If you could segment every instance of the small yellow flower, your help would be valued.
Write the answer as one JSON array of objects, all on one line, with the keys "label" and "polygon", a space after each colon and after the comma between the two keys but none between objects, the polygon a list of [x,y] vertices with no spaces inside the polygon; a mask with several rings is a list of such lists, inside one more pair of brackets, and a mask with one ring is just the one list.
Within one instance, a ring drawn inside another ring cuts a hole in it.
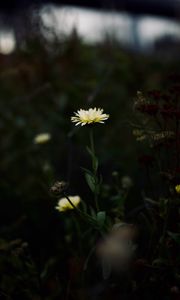
[{"label": "small yellow flower", "polygon": [[[62,212],[68,210],[74,209],[74,208],[70,203],[67,198],[63,197],[65,198],[61,198],[58,202],[58,204],[55,208],[59,211]],[[68,197],[74,206],[77,207],[81,200],[82,199],[78,196],[68,196]]]},{"label": "small yellow flower", "polygon": [[46,143],[51,139],[51,135],[48,133],[43,133],[36,135],[34,139],[34,143],[37,144],[42,144]]},{"label": "small yellow flower", "polygon": [[175,189],[178,194],[180,194],[180,184],[178,185],[177,186],[176,184]]},{"label": "small yellow flower", "polygon": [[72,116],[71,119],[72,122],[77,123],[74,125],[78,126],[77,125],[85,126],[84,125],[95,123],[102,123],[109,118],[109,115],[103,113],[103,109],[97,108],[91,108],[88,110],[81,109],[76,112],[75,111],[75,116]]}]

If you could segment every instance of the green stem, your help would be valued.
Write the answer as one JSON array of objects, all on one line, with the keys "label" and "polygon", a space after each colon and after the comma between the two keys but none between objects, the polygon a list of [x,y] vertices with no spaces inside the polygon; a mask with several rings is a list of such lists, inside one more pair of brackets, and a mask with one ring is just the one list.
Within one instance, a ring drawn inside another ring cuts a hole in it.
[{"label": "green stem", "polygon": [[93,129],[91,127],[90,132],[90,144],[92,153],[95,155],[94,141]]},{"label": "green stem", "polygon": [[98,197],[98,193],[97,189],[98,183],[97,173],[96,164],[96,157],[95,152],[94,139],[93,130],[91,127],[90,132],[90,146],[92,154],[92,164],[94,179],[95,184],[94,199],[97,212],[98,211],[99,211]]}]

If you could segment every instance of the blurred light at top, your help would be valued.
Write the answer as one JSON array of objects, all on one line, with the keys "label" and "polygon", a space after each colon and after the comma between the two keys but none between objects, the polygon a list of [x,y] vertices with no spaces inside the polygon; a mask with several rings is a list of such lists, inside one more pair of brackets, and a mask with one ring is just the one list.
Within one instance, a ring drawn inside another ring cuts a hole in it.
[{"label": "blurred light at top", "polygon": [[[65,6],[45,5],[40,8],[40,16],[42,23],[42,32],[49,40],[55,36],[60,38],[65,35],[69,35],[75,29],[80,37],[87,43],[94,43],[103,41],[107,37],[113,40],[119,41],[121,45],[133,49],[131,50],[149,52],[156,50],[170,52],[171,46],[176,50],[180,49],[180,23],[176,20],[163,17],[128,13],[111,10],[108,11],[83,8],[72,6]],[[22,19],[22,23],[20,20],[21,16],[14,14],[12,23],[11,19],[2,18],[0,25],[0,53],[6,55],[10,54],[14,51],[19,40],[23,42],[24,36],[24,28],[23,23],[26,19],[26,15]],[[33,10],[28,17],[33,20]],[[34,10],[35,15],[38,10]]]},{"label": "blurred light at top", "polygon": [[166,36],[178,39],[180,38],[180,24],[176,21],[160,17],[157,17],[142,15],[137,16],[125,13],[111,12],[96,10],[71,7],[59,7],[50,5],[52,6],[45,6],[41,11],[41,16],[44,24],[48,29],[52,29],[57,35],[64,34],[69,34],[75,28],[84,41],[89,42],[95,42],[102,41],[107,35],[118,40],[123,44],[134,48],[139,47],[142,49],[148,47],[152,48],[155,40]]}]

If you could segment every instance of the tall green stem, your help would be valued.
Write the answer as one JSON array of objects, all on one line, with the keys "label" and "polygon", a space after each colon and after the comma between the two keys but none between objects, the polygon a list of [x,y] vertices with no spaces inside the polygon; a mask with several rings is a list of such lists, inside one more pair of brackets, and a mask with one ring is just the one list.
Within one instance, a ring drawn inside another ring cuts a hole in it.
[{"label": "tall green stem", "polygon": [[98,196],[98,183],[97,172],[96,157],[95,152],[94,139],[93,130],[91,127],[90,132],[90,147],[92,155],[91,154],[92,161],[92,165],[94,180],[95,187],[94,194],[94,200],[95,202],[96,210],[99,211]]},{"label": "tall green stem", "polygon": [[95,155],[94,141],[93,129],[91,127],[90,132],[90,141],[91,149],[94,155]]}]

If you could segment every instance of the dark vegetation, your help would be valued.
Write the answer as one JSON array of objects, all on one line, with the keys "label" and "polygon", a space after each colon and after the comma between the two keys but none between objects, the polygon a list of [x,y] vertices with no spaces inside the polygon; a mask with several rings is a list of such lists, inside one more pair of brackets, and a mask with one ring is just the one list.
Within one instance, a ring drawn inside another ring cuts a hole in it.
[{"label": "dark vegetation", "polygon": [[[175,153],[168,150],[174,138],[159,150],[159,141],[151,148],[148,143],[137,142],[133,134],[133,129],[140,130],[138,137],[143,135],[152,140],[152,135],[161,132],[162,128],[158,128],[158,123],[163,126],[163,132],[174,130],[174,120],[172,114],[175,109],[178,122],[179,79],[178,74],[180,64],[178,60],[168,60],[125,51],[116,41],[108,40],[96,45],[85,45],[74,31],[70,36],[49,41],[38,31],[29,38],[24,39],[22,46],[9,56],[0,55],[0,131],[1,135],[0,164],[0,237],[0,299],[31,299],[35,300],[47,299],[178,299],[179,295],[178,285],[179,281],[178,269],[179,257],[178,196],[175,192],[175,187],[179,182],[179,162],[174,162],[179,154],[179,150]],[[136,265],[131,274],[117,275],[107,281],[103,281],[100,263],[94,252],[85,271],[84,265],[90,250],[95,246],[100,237],[96,231],[88,232],[89,225],[80,220],[77,229],[76,214],[69,212],[62,214],[55,210],[56,201],[49,192],[51,186],[57,180],[69,181],[69,194],[79,194],[86,203],[92,203],[92,195],[85,181],[81,166],[89,167],[89,158],[84,147],[88,142],[86,130],[80,130],[74,135],[74,127],[70,120],[72,113],[80,108],[95,107],[102,107],[111,115],[105,126],[97,126],[95,130],[96,149],[103,178],[102,195],[103,202],[101,208],[110,214],[111,219],[115,220],[116,213],[112,205],[115,192],[113,185],[116,176],[120,185],[120,178],[127,174],[132,178],[133,186],[129,192],[119,218],[125,222],[136,224],[139,232],[137,240],[138,247]],[[46,144],[34,144],[34,137],[41,132],[51,133],[51,140]],[[147,227],[152,224],[157,226],[150,249],[147,247],[151,232]],[[144,196],[160,203],[157,212],[156,207],[146,204]],[[160,155],[163,166],[162,175],[157,166],[155,154]],[[161,239],[162,229],[168,217],[169,234],[165,231]],[[176,128],[176,150],[179,149],[179,124]],[[162,244],[161,252],[153,254],[160,239]],[[134,101],[138,90],[144,91],[143,97],[140,93],[134,109]],[[174,204],[167,216],[167,207],[170,201]],[[164,115],[157,116],[157,112],[164,110]],[[150,98],[152,103],[139,101]],[[169,97],[166,104],[165,95]]]}]

